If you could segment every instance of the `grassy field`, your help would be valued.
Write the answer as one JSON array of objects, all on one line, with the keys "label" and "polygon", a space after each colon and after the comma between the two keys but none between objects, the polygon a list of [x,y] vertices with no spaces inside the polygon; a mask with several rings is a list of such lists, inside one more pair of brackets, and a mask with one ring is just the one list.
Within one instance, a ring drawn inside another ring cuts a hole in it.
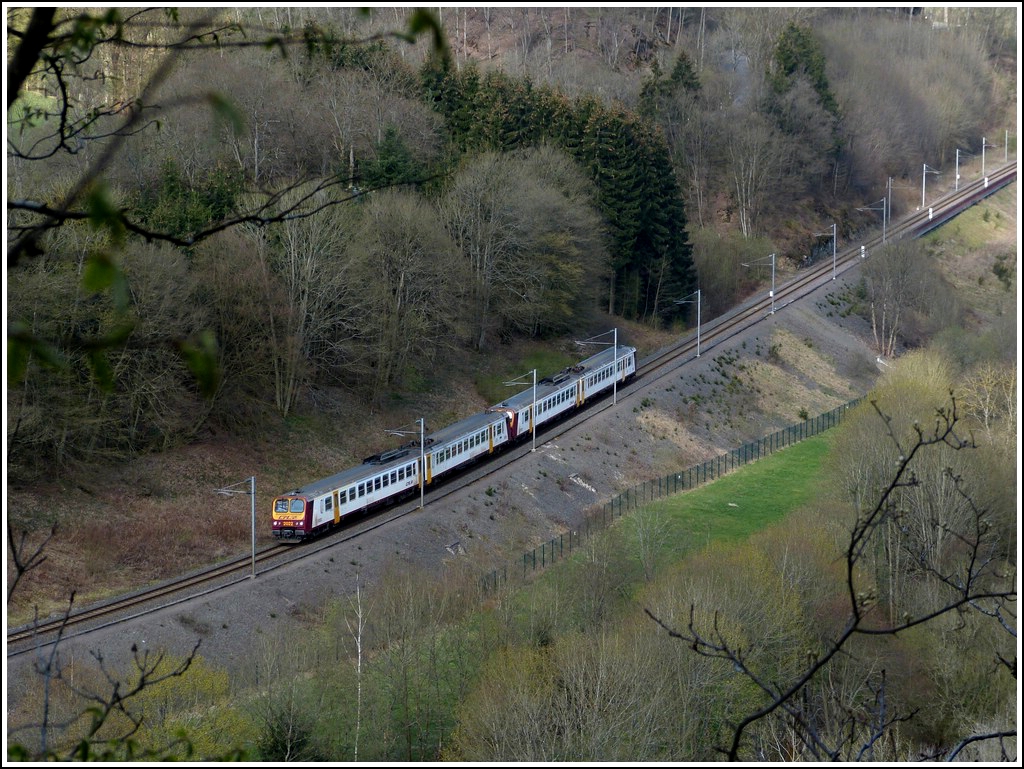
[{"label": "grassy field", "polygon": [[[830,431],[788,447],[698,488],[661,499],[625,515],[614,523],[618,540],[619,578],[637,590],[646,580],[640,564],[646,562],[659,572],[712,544],[738,543],[784,519],[787,515],[814,500],[820,487],[822,466],[836,435]],[[592,560],[594,550],[609,551],[583,543],[581,550],[565,561],[551,566],[530,585],[522,588],[516,600],[521,607],[547,600],[564,580],[557,570],[564,568],[571,571],[581,568],[583,561]],[[621,595],[633,592],[626,583],[618,588]],[[608,535],[598,532],[597,539]]]},{"label": "grassy field", "polygon": [[787,513],[813,500],[820,482],[821,466],[832,442],[832,433],[826,433],[794,445],[718,479],[703,487],[657,501],[638,512],[662,517],[667,525],[660,549],[667,555],[692,550],[695,542],[704,544],[710,541],[736,542],[782,519]]}]

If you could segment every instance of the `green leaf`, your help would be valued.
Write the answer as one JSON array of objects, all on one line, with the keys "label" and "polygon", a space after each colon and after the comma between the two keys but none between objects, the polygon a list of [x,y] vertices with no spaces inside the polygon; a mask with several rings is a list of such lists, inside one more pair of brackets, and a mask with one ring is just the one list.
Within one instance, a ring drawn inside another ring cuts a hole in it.
[{"label": "green leaf", "polygon": [[407,33],[397,35],[407,42],[413,43],[419,35],[425,32],[431,33],[433,50],[444,62],[449,59],[448,43],[440,23],[434,12],[423,8],[418,8],[411,13],[408,20]]},{"label": "green leaf", "polygon": [[7,751],[9,762],[23,762],[31,760],[31,757],[26,747],[18,743],[9,743]]},{"label": "green leaf", "polygon": [[94,292],[100,292],[111,286],[116,278],[117,268],[108,254],[102,253],[95,253],[90,255],[86,263],[82,278],[82,284],[85,289]]},{"label": "green leaf", "polygon": [[206,99],[213,110],[215,118],[230,126],[235,136],[239,136],[244,130],[244,120],[241,113],[231,101],[221,94],[216,92],[211,91],[206,94]]},{"label": "green leaf", "polygon": [[127,311],[130,301],[130,293],[127,278],[124,272],[108,253],[102,252],[95,252],[88,257],[82,279],[82,287],[88,291],[98,293],[109,289],[115,309],[120,313]]},{"label": "green leaf", "polygon": [[121,213],[110,198],[107,188],[102,185],[96,185],[88,194],[86,201],[89,222],[94,230],[108,229],[113,243],[118,244],[124,241],[125,231]]},{"label": "green leaf", "polygon": [[64,368],[66,364],[66,360],[62,353],[54,346],[39,339],[33,335],[25,324],[19,321],[12,321],[8,326],[8,381],[9,385],[17,384],[24,375],[27,369],[28,362],[33,355],[45,365],[56,370]]},{"label": "green leaf", "polygon": [[218,363],[218,354],[216,338],[212,331],[204,330],[195,342],[181,341],[176,344],[179,353],[195,378],[201,394],[208,399],[214,398],[220,383],[220,371]]},{"label": "green leaf", "polygon": [[113,371],[102,349],[91,349],[88,354],[89,363],[98,386],[105,392],[112,392],[114,388],[114,378]]},{"label": "green leaf", "polygon": [[12,385],[20,382],[25,373],[30,355],[30,347],[20,339],[9,339],[8,343],[7,372],[8,384]]}]

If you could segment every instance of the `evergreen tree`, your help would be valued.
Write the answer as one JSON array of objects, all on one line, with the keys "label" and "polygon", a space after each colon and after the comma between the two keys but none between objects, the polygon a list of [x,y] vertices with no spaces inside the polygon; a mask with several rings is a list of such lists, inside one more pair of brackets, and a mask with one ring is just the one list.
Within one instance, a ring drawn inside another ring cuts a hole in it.
[{"label": "evergreen tree", "polygon": [[[609,108],[591,96],[572,101],[546,87],[534,87],[529,79],[515,79],[497,70],[481,77],[471,65],[461,74],[428,65],[421,80],[433,105],[446,119],[451,143],[461,151],[509,151],[550,142],[567,152],[584,168],[597,187],[597,205],[604,218],[610,256],[607,274],[608,311],[652,323],[670,317],[676,309],[669,302],[692,284],[692,266],[679,187],[674,177],[664,136],[638,115],[622,108]],[[662,77],[657,69],[647,93],[652,100],[676,92],[700,87],[686,56],[679,56],[670,77]]]},{"label": "evergreen tree", "polygon": [[406,184],[414,184],[419,182],[425,177],[425,169],[408,148],[394,126],[389,126],[385,131],[382,141],[377,149],[377,155],[374,161],[368,164],[362,169],[361,178],[362,185],[367,189]]},{"label": "evergreen tree", "polygon": [[780,95],[788,91],[796,77],[801,76],[807,78],[817,94],[822,107],[834,116],[838,116],[838,104],[831,90],[826,73],[825,57],[818,42],[807,28],[790,23],[780,37],[772,59],[769,80],[774,92]]}]

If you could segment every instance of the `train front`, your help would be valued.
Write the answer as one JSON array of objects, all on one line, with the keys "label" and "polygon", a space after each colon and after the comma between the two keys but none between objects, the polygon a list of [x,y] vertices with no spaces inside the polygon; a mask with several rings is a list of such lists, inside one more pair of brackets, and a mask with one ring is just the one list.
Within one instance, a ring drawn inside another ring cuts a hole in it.
[{"label": "train front", "polygon": [[308,536],[310,529],[310,517],[311,506],[307,498],[295,496],[283,496],[275,499],[273,505],[272,521],[273,537],[281,539],[293,539],[300,540]]}]

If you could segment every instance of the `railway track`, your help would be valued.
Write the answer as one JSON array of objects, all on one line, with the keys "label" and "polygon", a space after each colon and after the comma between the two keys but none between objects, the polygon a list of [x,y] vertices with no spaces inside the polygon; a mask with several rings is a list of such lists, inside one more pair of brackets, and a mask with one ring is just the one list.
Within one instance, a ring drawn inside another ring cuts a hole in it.
[{"label": "railway track", "polygon": [[[417,510],[419,503],[399,503],[360,519],[323,538],[302,544],[275,544],[257,552],[254,559],[248,555],[111,600],[7,630],[7,657],[14,657],[67,638],[81,635],[232,586],[338,544],[355,539]],[[860,263],[885,242],[921,236],[982,199],[1016,180],[1016,161],[996,171],[985,180],[977,180],[900,220],[896,225],[836,254],[835,260],[821,260],[777,287],[773,296],[762,295],[702,325],[700,341],[702,352],[717,346],[749,327],[827,284]],[[639,362],[635,380],[618,388],[622,398],[668,374],[696,355],[697,339],[691,335]],[[470,484],[497,473],[530,452],[530,443],[524,443],[480,464],[465,468],[425,495],[426,507]],[[607,394],[543,431],[543,443],[556,439],[613,404]]]}]

